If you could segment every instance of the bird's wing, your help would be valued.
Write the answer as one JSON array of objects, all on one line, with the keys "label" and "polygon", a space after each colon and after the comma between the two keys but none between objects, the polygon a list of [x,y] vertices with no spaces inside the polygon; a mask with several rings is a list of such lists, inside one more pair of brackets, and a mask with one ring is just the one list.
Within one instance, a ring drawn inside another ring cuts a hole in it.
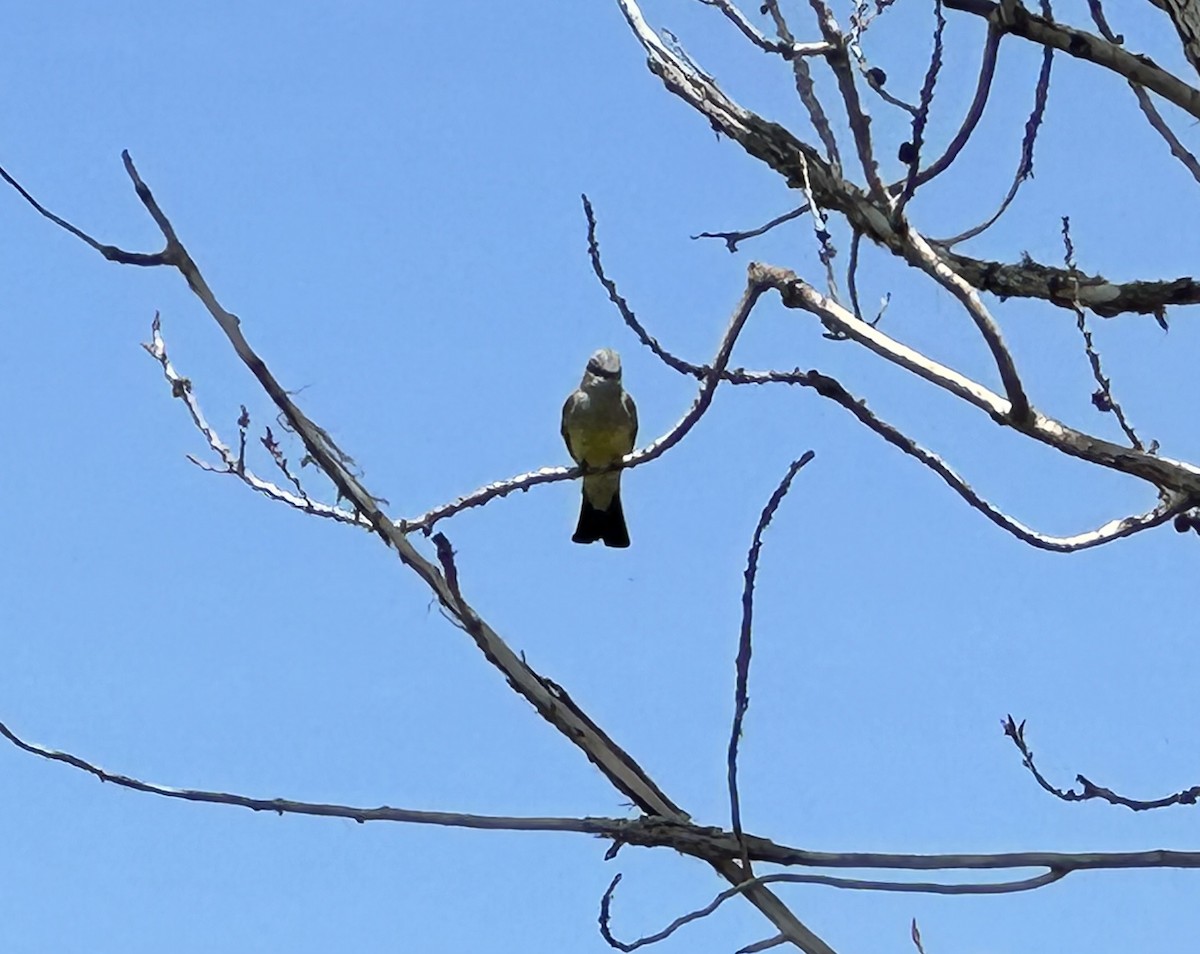
[{"label": "bird's wing", "polygon": [[561,433],[571,458],[577,463],[579,463],[579,458],[572,446],[568,429],[568,418],[573,405],[577,398],[578,392],[573,392],[566,400],[563,407],[561,427]]},{"label": "bird's wing", "polygon": [[632,423],[630,435],[630,453],[636,445],[636,439],[638,427],[638,421],[636,405],[633,399],[627,392],[623,392],[622,403]]}]

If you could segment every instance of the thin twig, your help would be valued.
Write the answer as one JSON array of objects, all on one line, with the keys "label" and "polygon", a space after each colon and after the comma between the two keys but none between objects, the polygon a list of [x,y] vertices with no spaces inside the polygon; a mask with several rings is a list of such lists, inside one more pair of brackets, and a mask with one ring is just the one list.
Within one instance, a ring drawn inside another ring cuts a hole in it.
[{"label": "thin twig", "polygon": [[912,121],[912,135],[907,147],[909,170],[904,187],[895,204],[891,214],[899,221],[907,204],[915,193],[925,130],[939,73],[942,65],[943,35],[946,22],[942,9],[941,0],[934,0],[935,25],[930,63],[923,82],[918,106]]},{"label": "thin twig", "polygon": [[1032,176],[1034,151],[1037,134],[1043,120],[1048,94],[1053,58],[1053,47],[1044,48],[1042,64],[1035,90],[1035,103],[1025,126],[1019,163],[1009,190],[997,211],[986,221],[949,239],[936,241],[937,245],[948,249],[961,242],[977,236],[992,226],[1007,210],[1015,198],[1022,183]]},{"label": "thin twig", "polygon": [[[989,26],[982,56],[975,94],[972,103],[957,132],[941,156],[927,167],[919,171],[913,180],[915,189],[937,177],[951,165],[966,145],[983,115],[990,94],[1002,33],[993,26]],[[893,194],[907,186],[908,177],[888,187]]]},{"label": "thin twig", "polygon": [[891,199],[881,178],[871,139],[870,128],[871,120],[860,99],[846,46],[846,39],[839,28],[831,10],[824,0],[809,0],[811,6],[815,12],[824,37],[831,47],[825,58],[833,72],[843,100],[848,121],[871,197],[881,208],[889,208]]},{"label": "thin twig", "polygon": [[1097,785],[1081,774],[1075,776],[1081,787],[1080,791],[1059,788],[1051,784],[1036,767],[1032,752],[1025,739],[1025,719],[1018,724],[1010,713],[1002,724],[1005,735],[1011,739],[1021,753],[1024,765],[1043,789],[1063,801],[1072,802],[1100,800],[1135,811],[1144,811],[1179,805],[1191,806],[1200,802],[1200,784],[1167,796],[1151,800],[1132,799],[1118,794],[1107,788]]},{"label": "thin twig", "polygon": [[[1092,396],[1093,405],[1103,413],[1113,413],[1126,436],[1134,449],[1143,450],[1144,446],[1129,422],[1122,407],[1113,395],[1110,379],[1103,373],[1100,356],[1094,344],[1092,335],[1087,326],[1085,315],[1082,309],[1076,306],[1074,310],[1076,317],[1076,327],[1080,333],[1092,373],[1099,389]],[[1070,220],[1068,216],[1062,216],[1062,235],[1065,249],[1064,262],[1069,271],[1075,271],[1074,249],[1070,234]]]},{"label": "thin twig", "polygon": [[309,802],[283,798],[265,799],[227,792],[178,788],[151,783],[126,775],[111,772],[78,756],[26,741],[0,721],[0,734],[19,749],[44,759],[61,763],[91,775],[100,781],[130,790],[184,801],[224,805],[274,813],[348,819],[361,823],[377,821],[488,830],[573,832],[618,837],[627,820],[617,819],[495,816],[407,809],[384,806],[372,808],[335,804]]},{"label": "thin twig", "polygon": [[[807,60],[802,57],[792,59],[795,88],[825,149],[827,159],[835,170],[841,170],[841,158],[835,135],[826,113],[817,95]],[[778,37],[783,43],[795,45],[796,41],[776,0],[765,0],[762,7],[773,19]]]},{"label": "thin twig", "polygon": [[726,901],[753,885],[785,883],[810,884],[851,890],[967,896],[1010,894],[1038,889],[1067,877],[1068,871],[1051,870],[1042,874],[1013,881],[985,883],[953,883],[877,881],[812,874],[798,874],[782,873],[759,876],[723,891],[707,904],[676,918],[663,929],[630,942],[622,942],[613,935],[610,928],[612,899],[621,876],[615,876],[602,898],[599,921],[602,935],[611,946],[626,953],[663,941],[688,924],[710,916]]},{"label": "thin twig", "polygon": [[[182,400],[194,424],[224,466],[217,467],[189,454],[187,459],[202,469],[213,473],[235,476],[256,492],[306,513],[367,529],[371,528],[369,522],[359,514],[312,500],[292,478],[298,493],[292,493],[260,477],[245,465],[245,442],[249,416],[243,405],[239,419],[239,448],[236,456],[205,418],[194,392],[193,382],[177,372],[169,357],[165,340],[161,334],[161,316],[156,312],[151,328],[151,342],[143,344],[144,349],[158,362],[175,398]],[[291,477],[284,462],[283,472]]]},{"label": "thin twig", "polygon": [[823,54],[829,49],[825,42],[797,43],[793,40],[774,41],[767,38],[752,24],[741,10],[728,0],[697,0],[701,4],[718,8],[738,28],[741,33],[757,46],[767,52],[778,54],[789,60]]},{"label": "thin twig", "polygon": [[828,228],[828,219],[817,203],[813,193],[809,177],[807,162],[801,155],[802,185],[811,214],[813,232],[819,248],[818,258],[826,270],[827,287],[831,298],[836,301],[840,299],[836,277],[833,266],[837,251]]},{"label": "thin twig", "polygon": [[749,856],[744,843],[737,776],[738,770],[738,751],[744,719],[749,705],[749,674],[752,650],[754,592],[763,537],[779,506],[786,495],[796,474],[816,455],[810,450],[792,462],[762,511],[754,532],[748,553],[742,600],[742,617],[735,666],[735,707],[727,755],[727,770],[731,812],[731,827],[742,848],[742,863],[746,876],[752,875]]},{"label": "thin twig", "polygon": [[847,283],[851,305],[855,316],[861,320],[863,319],[858,296],[857,283],[857,273],[859,261],[859,255],[861,240],[861,233],[855,230],[852,235],[847,272]]},{"label": "thin twig", "polygon": [[[1142,86],[1129,80],[1129,85],[1135,96],[1139,106],[1150,125],[1167,144],[1173,156],[1183,165],[1196,181],[1200,183],[1200,162],[1194,154],[1184,146],[1163,118]],[[1102,36],[1111,43],[1120,44],[1121,40],[1113,32],[1108,23],[1100,0],[1088,0],[1089,8],[1094,21]]]},{"label": "thin twig", "polygon": [[732,253],[737,251],[737,247],[740,242],[762,235],[780,225],[799,217],[809,210],[809,204],[805,204],[774,218],[763,225],[747,231],[717,232],[703,232],[690,237],[694,240],[701,238],[720,238],[724,241],[728,250]]},{"label": "thin twig", "polygon": [[[846,409],[862,424],[934,472],[965,501],[1002,529],[1029,545],[1054,552],[1073,552],[1105,544],[1166,523],[1189,508],[1189,495],[1177,492],[1166,494],[1154,508],[1147,512],[1111,520],[1096,529],[1069,536],[1052,536],[1036,531],[1005,513],[982,497],[942,459],[870,411],[864,402],[854,397],[835,379],[818,371],[750,371],[738,369],[723,372],[723,379],[735,385],[784,384],[809,388]],[[589,244],[594,271],[623,320],[644,345],[672,369],[693,378],[702,379],[706,368],[691,363],[667,350],[645,329],[604,269],[595,235],[595,219],[589,217]],[[830,310],[825,315],[841,333],[849,336],[849,330],[858,327],[874,331],[874,325],[842,311]],[[900,355],[908,350],[881,333],[876,342],[864,337],[864,344],[892,360],[901,361]],[[1043,418],[1055,433],[1064,425]],[[855,318],[858,324],[844,324],[845,317]],[[991,413],[990,406],[984,402],[978,406]],[[792,273],[779,272],[782,281]],[[1040,439],[1057,447],[1053,440]]]}]

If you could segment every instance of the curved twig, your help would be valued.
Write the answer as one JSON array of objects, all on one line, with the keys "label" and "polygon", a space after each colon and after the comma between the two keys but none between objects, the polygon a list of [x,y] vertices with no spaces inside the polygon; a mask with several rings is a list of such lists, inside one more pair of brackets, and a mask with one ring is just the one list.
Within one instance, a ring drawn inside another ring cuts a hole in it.
[{"label": "curved twig", "polygon": [[937,240],[935,244],[949,250],[953,245],[977,236],[992,226],[1007,210],[1015,198],[1020,187],[1033,173],[1034,148],[1038,131],[1043,120],[1047,100],[1053,60],[1053,48],[1045,47],[1042,64],[1035,90],[1035,103],[1025,126],[1019,163],[1008,192],[997,211],[986,221],[950,239]]},{"label": "curved twig", "polygon": [[1200,802],[1200,784],[1163,797],[1150,800],[1133,799],[1096,784],[1081,774],[1076,775],[1076,781],[1081,787],[1080,791],[1059,788],[1051,784],[1035,765],[1033,754],[1025,739],[1025,720],[1018,724],[1010,713],[1003,722],[1004,734],[1011,739],[1022,755],[1023,764],[1030,772],[1040,787],[1062,801],[1073,802],[1100,800],[1135,811],[1145,811],[1174,806],[1193,806]]},{"label": "curved twig", "polygon": [[738,750],[744,718],[749,706],[749,672],[752,650],[754,591],[763,536],[799,470],[814,458],[814,452],[810,450],[792,462],[762,511],[754,532],[748,554],[742,598],[742,617],[735,664],[735,707],[727,753],[727,773],[731,814],[731,826],[735,836],[742,845],[742,865],[747,876],[751,875],[750,860],[744,844],[737,777],[738,769]]},{"label": "curved twig", "polygon": [[615,876],[602,898],[599,920],[602,936],[613,947],[624,952],[630,952],[667,939],[682,927],[711,915],[726,901],[753,885],[788,883],[820,885],[842,889],[900,893],[917,893],[968,896],[1008,894],[1034,890],[1058,881],[1067,876],[1067,871],[1051,870],[1042,874],[1013,881],[985,883],[954,883],[877,881],[812,874],[796,874],[784,873],[759,876],[721,892],[705,905],[676,918],[663,929],[630,942],[622,942],[613,935],[610,928],[612,898],[622,875]]}]

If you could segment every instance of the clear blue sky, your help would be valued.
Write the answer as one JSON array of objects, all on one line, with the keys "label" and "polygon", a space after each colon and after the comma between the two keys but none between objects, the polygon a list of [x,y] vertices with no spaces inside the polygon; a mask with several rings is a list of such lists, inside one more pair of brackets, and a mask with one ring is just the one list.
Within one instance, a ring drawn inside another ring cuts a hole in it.
[{"label": "clear blue sky", "polygon": [[[566,461],[557,415],[592,349],[619,348],[646,441],[666,430],[688,407],[695,389],[637,345],[589,274],[579,193],[595,201],[607,266],[654,335],[696,363],[710,359],[753,258],[787,266],[820,283],[809,222],[792,223],[737,254],[689,234],[756,225],[801,200],[664,90],[610,2],[342,4],[94,4],[75,1],[10,10],[0,45],[0,161],[47,205],[109,243],[150,251],[161,243],[120,168],[127,147],[224,304],[303,407],[353,455],[393,516],[412,516],[493,480]],[[1032,551],[992,526],[925,471],[810,392],[728,388],[682,446],[624,478],[630,550],[571,545],[578,486],[545,485],[450,520],[465,594],[517,651],[565,688],[700,823],[728,824],[724,771],[743,563],[758,512],[793,456],[817,451],[767,535],[741,781],[746,828],[791,844],[824,850],[971,851],[1196,848],[1195,814],[1062,805],[1038,791],[999,729],[1005,712],[1025,719],[1043,770],[1066,786],[1078,771],[1135,796],[1153,797],[1200,782],[1195,594],[1200,542],[1165,529],[1072,557]],[[5,445],[0,561],[0,718],[24,736],[146,780],[271,797],[501,814],[624,815],[628,810],[592,767],[515,696],[391,553],[367,534],[301,515],[186,461],[206,448],[141,346],[159,309],[173,360],[228,441],[243,402],[259,429],[274,412],[177,274],[110,265],[0,190],[0,429]],[[669,853],[628,850],[605,864],[605,844],[582,836],[496,834],[262,815],[135,794],[9,748],[0,748],[0,950],[32,954],[91,951],[601,952],[596,903],[613,873],[624,871],[613,928],[626,939],[657,929],[723,887],[704,865]],[[1118,279],[1176,277],[1195,268],[1196,187],[1145,126],[1121,81],[1060,57],[1035,172],[1008,218],[968,250],[982,256],[1060,261],[1059,216],[1070,214],[1080,266]],[[914,916],[931,951],[1172,950],[1200,933],[1196,872],[1082,874],[1030,895],[970,900],[783,888],[797,913],[841,952],[904,950]],[[1047,533],[1073,533],[1154,504],[1148,489],[1000,433],[990,421],[768,299],[750,323],[734,365],[821,368],[953,463],[985,496]],[[1138,316],[1095,324],[1106,366],[1133,422],[1171,457],[1198,459],[1195,317],[1176,311],[1170,334]],[[1013,171],[1040,52],[1006,42],[993,107],[958,169],[911,207],[927,235],[952,234],[991,213]],[[992,301],[1038,408],[1111,438],[1116,424],[1090,408],[1091,379],[1068,313],[1036,303]],[[665,0],[645,5],[738,100],[804,130],[786,66],[751,49],[714,10]],[[960,309],[872,249],[861,272],[866,301],[892,291],[888,332],[994,385],[985,349]],[[930,44],[924,4],[898,4],[867,43],[897,92],[913,94]],[[951,13],[947,75],[931,137],[944,143],[971,94],[982,22]],[[771,933],[749,905],[734,903],[671,943],[674,950],[728,951]],[[1145,3],[1114,24],[1136,48],[1179,68],[1169,23]],[[873,101],[882,155],[892,157],[906,125]],[[1086,3],[1055,5],[1064,21],[1086,23]]]}]

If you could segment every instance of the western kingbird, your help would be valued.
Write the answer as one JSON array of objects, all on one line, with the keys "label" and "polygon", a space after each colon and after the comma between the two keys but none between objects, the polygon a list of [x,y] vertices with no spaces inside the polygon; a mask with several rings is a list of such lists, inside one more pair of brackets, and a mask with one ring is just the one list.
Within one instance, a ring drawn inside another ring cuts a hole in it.
[{"label": "western kingbird", "polygon": [[[588,470],[610,466],[619,461],[633,450],[637,431],[637,412],[633,399],[622,389],[620,355],[608,348],[596,351],[589,360],[579,388],[568,397],[563,407],[561,431],[570,455],[577,464]],[[577,543],[591,543],[601,539],[608,547],[628,547],[630,542],[620,499],[620,469],[602,473],[585,475],[583,479],[581,513],[572,540]]]}]

